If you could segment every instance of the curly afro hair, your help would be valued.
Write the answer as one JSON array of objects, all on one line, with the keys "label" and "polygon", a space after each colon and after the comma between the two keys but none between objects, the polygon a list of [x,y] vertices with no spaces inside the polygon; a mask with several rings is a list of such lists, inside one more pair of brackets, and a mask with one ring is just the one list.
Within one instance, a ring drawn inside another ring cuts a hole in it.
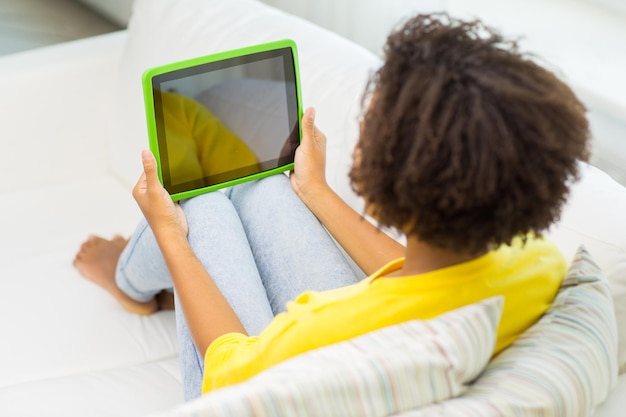
[{"label": "curly afro hair", "polygon": [[385,44],[385,63],[371,78],[362,100],[363,119],[350,176],[353,189],[365,199],[367,211],[384,227],[396,228],[433,246],[462,253],[477,254],[532,233],[539,235],[558,219],[572,182],[578,178],[578,160],[588,160],[589,129],[585,109],[570,88],[550,72],[519,51],[516,41],[505,41],[499,33],[477,21],[468,22],[454,19],[446,14],[418,15],[390,34]]}]

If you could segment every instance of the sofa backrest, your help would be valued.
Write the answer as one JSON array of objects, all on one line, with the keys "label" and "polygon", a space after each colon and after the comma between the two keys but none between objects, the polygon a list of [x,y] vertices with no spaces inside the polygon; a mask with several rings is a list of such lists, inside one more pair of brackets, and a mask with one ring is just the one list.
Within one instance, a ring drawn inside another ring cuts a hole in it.
[{"label": "sofa backrest", "polygon": [[[381,63],[377,57],[363,48],[315,25],[254,0],[136,0],[127,35],[127,43],[121,60],[110,152],[113,171],[131,187],[140,174],[140,151],[148,146],[141,82],[142,71],[150,67],[189,58],[283,38],[292,38],[298,46],[304,106],[316,106],[318,127],[328,136],[327,178],[331,186],[356,210],[362,211],[362,204],[350,188],[347,174],[352,158],[352,150],[357,138],[361,95],[369,76]],[[549,233],[570,261],[579,245],[584,244],[610,279],[618,320],[620,341],[619,360],[622,370],[626,370],[626,223],[622,220],[626,209],[626,189],[600,170],[583,164],[583,180],[573,187],[571,199],[564,210],[562,219]]]},{"label": "sofa backrest", "polygon": [[253,0],[208,1],[204,0],[182,0],[178,1],[158,0],[142,1],[135,1],[133,14],[129,23],[126,46],[121,60],[119,81],[110,148],[112,169],[128,185],[134,184],[140,172],[140,151],[148,146],[141,80],[142,73],[150,67],[260,43],[287,38],[294,39],[298,48],[303,101],[305,107],[316,107],[318,127],[328,136],[328,152],[327,175],[330,185],[356,209],[361,210],[360,203],[349,187],[347,173],[351,163],[352,152],[358,133],[358,117],[360,110],[360,97],[370,73],[380,65],[380,61],[375,55],[351,42],[306,21]]}]

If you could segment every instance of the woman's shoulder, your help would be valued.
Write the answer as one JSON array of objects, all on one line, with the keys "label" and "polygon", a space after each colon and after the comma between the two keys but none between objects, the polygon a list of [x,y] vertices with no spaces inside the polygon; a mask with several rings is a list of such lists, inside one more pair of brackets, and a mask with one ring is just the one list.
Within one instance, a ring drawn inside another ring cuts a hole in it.
[{"label": "woman's shoulder", "polygon": [[555,286],[559,286],[567,270],[567,262],[563,254],[556,244],[544,237],[538,236],[528,236],[524,238],[517,239],[509,246],[498,249],[502,254],[503,265],[507,265],[503,270],[507,275],[529,283],[540,281],[547,285],[550,283]]},{"label": "woman's shoulder", "polygon": [[563,254],[556,244],[549,239],[543,236],[536,236],[531,234],[527,236],[516,238],[510,246],[512,255],[523,259],[536,260],[551,260],[556,263],[567,264]]}]

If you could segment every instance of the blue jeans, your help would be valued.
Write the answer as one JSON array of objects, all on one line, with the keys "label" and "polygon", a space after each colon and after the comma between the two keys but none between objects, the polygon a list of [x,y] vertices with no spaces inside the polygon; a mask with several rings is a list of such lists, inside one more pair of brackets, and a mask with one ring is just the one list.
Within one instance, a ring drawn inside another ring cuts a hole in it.
[{"label": "blue jeans", "polygon": [[[238,316],[249,335],[257,335],[265,328],[275,315],[284,310],[286,302],[309,290],[321,291],[355,283],[362,278],[353,268],[342,251],[315,217],[294,193],[287,177],[282,174],[235,186],[223,192],[212,192],[180,202],[189,226],[188,242]],[[142,221],[131,238],[118,263],[116,278],[118,286],[131,297],[139,301],[148,301],[161,291],[172,288],[172,281],[155,239],[147,223]],[[200,395],[203,370],[203,356],[196,350],[180,308],[176,308],[176,317],[184,392],[187,401]]]}]

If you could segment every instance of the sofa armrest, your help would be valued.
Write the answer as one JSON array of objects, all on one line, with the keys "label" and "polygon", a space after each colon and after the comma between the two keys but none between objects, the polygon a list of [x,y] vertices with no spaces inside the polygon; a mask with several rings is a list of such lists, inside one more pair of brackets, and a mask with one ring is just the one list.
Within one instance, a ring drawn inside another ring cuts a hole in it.
[{"label": "sofa armrest", "polygon": [[117,71],[125,39],[125,32],[121,31],[67,43],[0,57],[0,112],[2,119],[0,126],[0,175],[4,178],[0,182],[0,193],[62,183],[108,170],[107,150],[108,130],[114,88]]}]

